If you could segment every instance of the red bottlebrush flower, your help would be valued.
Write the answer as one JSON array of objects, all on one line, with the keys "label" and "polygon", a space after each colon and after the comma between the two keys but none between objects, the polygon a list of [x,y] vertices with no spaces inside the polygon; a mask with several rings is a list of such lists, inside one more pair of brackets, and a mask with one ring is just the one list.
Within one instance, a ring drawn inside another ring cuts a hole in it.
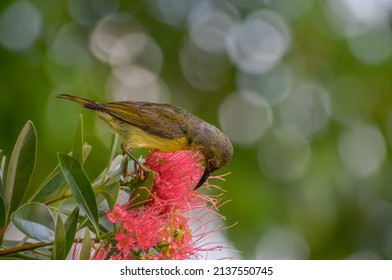
[{"label": "red bottlebrush flower", "polygon": [[201,177],[204,169],[201,163],[203,159],[202,153],[191,151],[181,151],[169,153],[164,153],[153,151],[146,159],[146,165],[150,167],[154,172],[154,183],[151,192],[153,198],[153,202],[168,207],[174,207],[177,211],[184,212],[205,205],[204,196],[193,190]]},{"label": "red bottlebrush flower", "polygon": [[122,222],[124,221],[128,213],[127,212],[126,208],[117,204],[116,204],[113,211],[111,212],[108,211],[106,214],[109,221],[113,223]]},{"label": "red bottlebrush flower", "polygon": [[197,184],[203,172],[203,167],[201,164],[203,157],[201,153],[187,150],[188,151],[182,151],[167,153],[163,153],[156,151],[151,152],[146,158],[146,163],[151,169],[159,174],[161,180],[165,182],[166,186],[170,188],[174,186],[187,188],[193,187]]},{"label": "red bottlebrush flower", "polygon": [[129,211],[128,215],[122,225],[121,231],[117,234],[116,239],[118,241],[117,248],[122,251],[127,252],[131,251],[135,248],[145,251],[157,245],[161,234],[162,228],[165,228],[166,221],[164,217],[159,214],[159,209],[152,207],[150,207],[141,211],[137,208],[133,210]]},{"label": "red bottlebrush flower", "polygon": [[[192,219],[190,213],[194,212],[201,213],[214,213],[209,204],[216,208],[216,200],[193,190],[203,173],[202,161],[203,157],[200,153],[192,151],[182,151],[170,153],[164,153],[153,151],[146,159],[146,164],[154,173],[154,179],[150,194],[150,199],[144,204],[133,205],[132,200],[125,206],[116,205],[113,211],[107,211],[107,218],[113,223],[121,223],[115,238],[117,242],[116,247],[118,251],[111,259],[186,259],[197,256],[199,250],[207,250],[200,245],[200,241],[208,232],[197,233],[194,237],[190,225]],[[195,222],[199,223],[199,220],[192,220]],[[103,252],[100,256],[97,252],[97,256],[102,257]],[[205,227],[200,224],[201,228]]]},{"label": "red bottlebrush flower", "polygon": [[122,223],[115,238],[117,242],[116,247],[119,252],[121,252],[122,258],[127,257],[131,258],[136,257],[133,253],[142,251],[143,253],[138,256],[144,259],[154,259],[158,258],[167,259],[182,259],[188,257],[194,250],[192,242],[192,233],[188,225],[189,219],[178,213],[165,213],[157,203],[144,209],[134,208],[128,211],[128,215]]},{"label": "red bottlebrush flower", "polygon": [[107,257],[111,249],[111,246],[104,246],[107,245],[103,243],[99,243],[97,250],[96,248],[93,254],[91,255],[90,260],[105,260]]}]

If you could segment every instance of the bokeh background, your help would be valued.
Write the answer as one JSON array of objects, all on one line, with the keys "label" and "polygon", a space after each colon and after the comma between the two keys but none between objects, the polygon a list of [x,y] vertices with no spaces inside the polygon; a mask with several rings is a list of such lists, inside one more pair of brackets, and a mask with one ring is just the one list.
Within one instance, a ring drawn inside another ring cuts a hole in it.
[{"label": "bokeh background", "polygon": [[85,140],[94,147],[84,167],[92,179],[105,167],[111,133],[93,114],[76,105],[55,98],[56,93],[68,93],[101,101],[138,100],[169,103],[182,107],[221,128],[231,139],[235,148],[235,155],[229,166],[217,173],[231,172],[224,183],[218,183],[226,192],[224,196],[229,202],[220,209],[228,225],[239,222],[224,234],[244,259],[392,259],[392,65],[391,0],[336,0],[324,1],[302,0],[231,0],[225,1],[203,0],[158,0],[142,1],[98,0],[68,0],[57,1],[37,0],[3,1],[0,5],[0,148],[9,157],[19,132],[28,119],[34,121],[38,135],[38,158],[33,183],[41,183],[57,163],[57,152],[67,152],[72,148],[78,115],[82,112],[85,122]]}]

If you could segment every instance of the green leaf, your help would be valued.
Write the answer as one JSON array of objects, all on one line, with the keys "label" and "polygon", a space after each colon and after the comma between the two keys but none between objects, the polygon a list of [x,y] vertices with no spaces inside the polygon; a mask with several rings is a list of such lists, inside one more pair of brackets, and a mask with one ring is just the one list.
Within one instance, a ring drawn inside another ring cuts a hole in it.
[{"label": "green leaf", "polygon": [[113,210],[115,204],[117,200],[120,187],[120,186],[119,182],[115,182],[111,184],[98,189],[99,188],[95,188],[95,190],[102,194],[105,198],[109,206],[110,210]]},{"label": "green leaf", "polygon": [[72,157],[79,162],[79,164],[83,165],[84,158],[83,155],[83,148],[84,144],[83,135],[83,118],[81,114],[80,115],[78,121],[77,128],[76,130],[74,144],[72,153]]},{"label": "green leaf", "polygon": [[78,207],[74,209],[74,210],[68,217],[65,223],[66,241],[65,254],[67,255],[72,246],[74,242],[77,226],[79,214],[79,209]]},{"label": "green leaf", "polygon": [[[108,172],[106,167],[101,173],[94,181],[93,186],[99,186],[103,185],[117,181],[118,183],[118,178],[114,178],[119,175],[120,169],[121,161],[123,157],[122,155],[118,155],[111,163]],[[106,175],[106,180],[105,178]]]},{"label": "green leaf", "polygon": [[85,234],[82,242],[82,246],[79,258],[81,260],[89,260],[90,258],[91,251],[92,247],[92,241],[90,233],[88,229],[86,228]]},{"label": "green leaf", "polygon": [[52,242],[54,239],[55,223],[52,214],[50,210],[45,204],[34,202],[23,205],[23,206],[18,209],[11,215],[11,219],[15,226],[27,236],[34,239],[44,242]]},{"label": "green leaf", "polygon": [[1,193],[0,195],[0,247],[1,247],[6,227],[6,208],[4,199]]},{"label": "green leaf", "polygon": [[6,158],[5,156],[2,156],[2,150],[0,150],[0,182],[0,195],[4,195],[4,174],[5,170]]},{"label": "green leaf", "polygon": [[5,200],[8,206],[8,217],[19,207],[26,193],[34,167],[35,166],[37,145],[36,140],[36,132],[32,122],[28,121],[20,133],[11,156],[8,169],[5,191]]},{"label": "green leaf", "polygon": [[58,197],[60,197],[64,195],[68,189],[68,185],[66,181],[59,165],[58,165],[45,180],[38,189],[38,193],[34,196],[33,195],[32,201],[43,202],[47,202]]},{"label": "green leaf", "polygon": [[64,176],[70,187],[72,192],[74,195],[76,200],[94,226],[98,236],[98,209],[96,200],[95,195],[93,191],[92,186],[85,172],[77,161],[68,155],[59,153],[58,156],[61,168],[63,172]]},{"label": "green leaf", "polygon": [[67,256],[65,249],[66,249],[66,233],[64,224],[59,214],[57,217],[56,230],[53,251],[51,257],[51,259],[58,260],[64,260]]},{"label": "green leaf", "polygon": [[[68,190],[68,185],[63,174],[61,169],[59,165],[58,165],[45,180],[37,189],[37,193],[32,197],[31,201],[44,202],[49,202],[66,194]],[[85,160],[89,154],[91,150],[91,145],[84,145],[84,151],[83,153],[85,158],[83,159]]]},{"label": "green leaf", "polygon": [[105,182],[107,181],[107,177],[111,166],[111,164],[115,156],[118,143],[119,137],[120,136],[116,133],[114,133],[112,139],[108,156],[108,158],[106,166],[107,166],[103,177],[103,181]]}]

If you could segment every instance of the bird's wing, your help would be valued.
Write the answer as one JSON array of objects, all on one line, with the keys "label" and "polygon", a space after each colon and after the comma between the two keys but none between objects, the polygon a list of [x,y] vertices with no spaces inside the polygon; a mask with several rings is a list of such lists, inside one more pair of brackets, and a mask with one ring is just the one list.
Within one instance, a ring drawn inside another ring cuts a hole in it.
[{"label": "bird's wing", "polygon": [[188,117],[189,113],[182,109],[171,105],[140,102],[114,102],[112,103],[102,104],[102,109],[114,117],[144,130],[149,133],[165,138],[170,139],[185,137],[187,129],[185,121]]}]

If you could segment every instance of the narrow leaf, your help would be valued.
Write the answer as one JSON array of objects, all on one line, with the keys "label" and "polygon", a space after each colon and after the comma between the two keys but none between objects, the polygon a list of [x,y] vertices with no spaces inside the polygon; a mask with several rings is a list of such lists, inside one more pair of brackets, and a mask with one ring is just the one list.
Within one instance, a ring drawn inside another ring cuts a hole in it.
[{"label": "narrow leaf", "polygon": [[44,242],[52,242],[54,239],[55,223],[51,211],[45,204],[33,202],[24,205],[17,210],[11,215],[11,219],[15,226],[27,236],[34,239]]},{"label": "narrow leaf", "polygon": [[[105,170],[101,172],[99,176],[94,180],[93,186],[100,186],[106,184],[111,181],[119,181],[115,177],[119,175],[120,169],[121,161],[123,157],[122,155],[118,155],[111,163],[108,172],[106,168],[105,169]],[[106,175],[106,180],[104,180],[104,178]]]},{"label": "narrow leaf", "polygon": [[42,202],[46,202],[56,198],[64,195],[68,189],[68,185],[66,181],[59,165],[58,165],[45,180],[38,189],[38,193],[37,194],[33,196],[32,201]]},{"label": "narrow leaf", "polygon": [[58,260],[63,260],[65,259],[67,255],[65,251],[66,245],[66,237],[65,226],[59,214],[57,217],[56,228],[54,244],[53,250],[52,254],[51,259]]},{"label": "narrow leaf", "polygon": [[83,153],[83,147],[84,143],[83,136],[83,118],[81,114],[80,115],[78,121],[77,127],[75,135],[74,144],[72,153],[72,157],[79,162],[79,164],[83,165],[83,158],[84,160]]},{"label": "narrow leaf", "polygon": [[93,191],[92,186],[85,172],[77,161],[68,155],[59,153],[58,156],[61,168],[63,172],[65,178],[71,189],[71,190],[74,195],[76,200],[94,226],[98,236],[98,209],[96,200],[95,195]]},{"label": "narrow leaf", "polygon": [[113,210],[115,204],[117,200],[120,187],[120,186],[119,182],[115,182],[113,183],[100,189],[96,188],[96,190],[104,196],[109,206],[110,210]]},{"label": "narrow leaf", "polygon": [[4,199],[1,193],[0,195],[0,247],[1,247],[6,227],[6,208]]},{"label": "narrow leaf", "polygon": [[65,223],[66,241],[65,254],[67,255],[72,246],[74,242],[77,226],[79,214],[79,207],[75,208],[73,212],[70,214]]},{"label": "narrow leaf", "polygon": [[4,195],[4,174],[5,170],[6,158],[5,156],[2,156],[2,152],[0,149],[0,195]]},{"label": "narrow leaf", "polygon": [[109,151],[108,158],[105,171],[103,178],[104,183],[105,182],[107,181],[107,177],[111,166],[111,164],[115,156],[118,143],[119,135],[116,133],[114,133],[112,139]]},{"label": "narrow leaf", "polygon": [[[68,190],[68,185],[65,179],[59,164],[50,174],[45,180],[37,189],[37,193],[31,197],[31,201],[44,202],[48,202],[63,196]],[[84,161],[90,153],[92,147],[88,145],[84,145]]]},{"label": "narrow leaf", "polygon": [[32,122],[28,121],[20,133],[11,156],[8,169],[5,191],[5,197],[8,207],[8,217],[19,207],[27,190],[34,167],[35,166],[37,145],[36,140],[36,132]]},{"label": "narrow leaf", "polygon": [[88,229],[86,228],[85,234],[82,242],[82,246],[79,258],[81,260],[89,260],[90,258],[91,251],[92,247],[92,241],[90,233]]}]

